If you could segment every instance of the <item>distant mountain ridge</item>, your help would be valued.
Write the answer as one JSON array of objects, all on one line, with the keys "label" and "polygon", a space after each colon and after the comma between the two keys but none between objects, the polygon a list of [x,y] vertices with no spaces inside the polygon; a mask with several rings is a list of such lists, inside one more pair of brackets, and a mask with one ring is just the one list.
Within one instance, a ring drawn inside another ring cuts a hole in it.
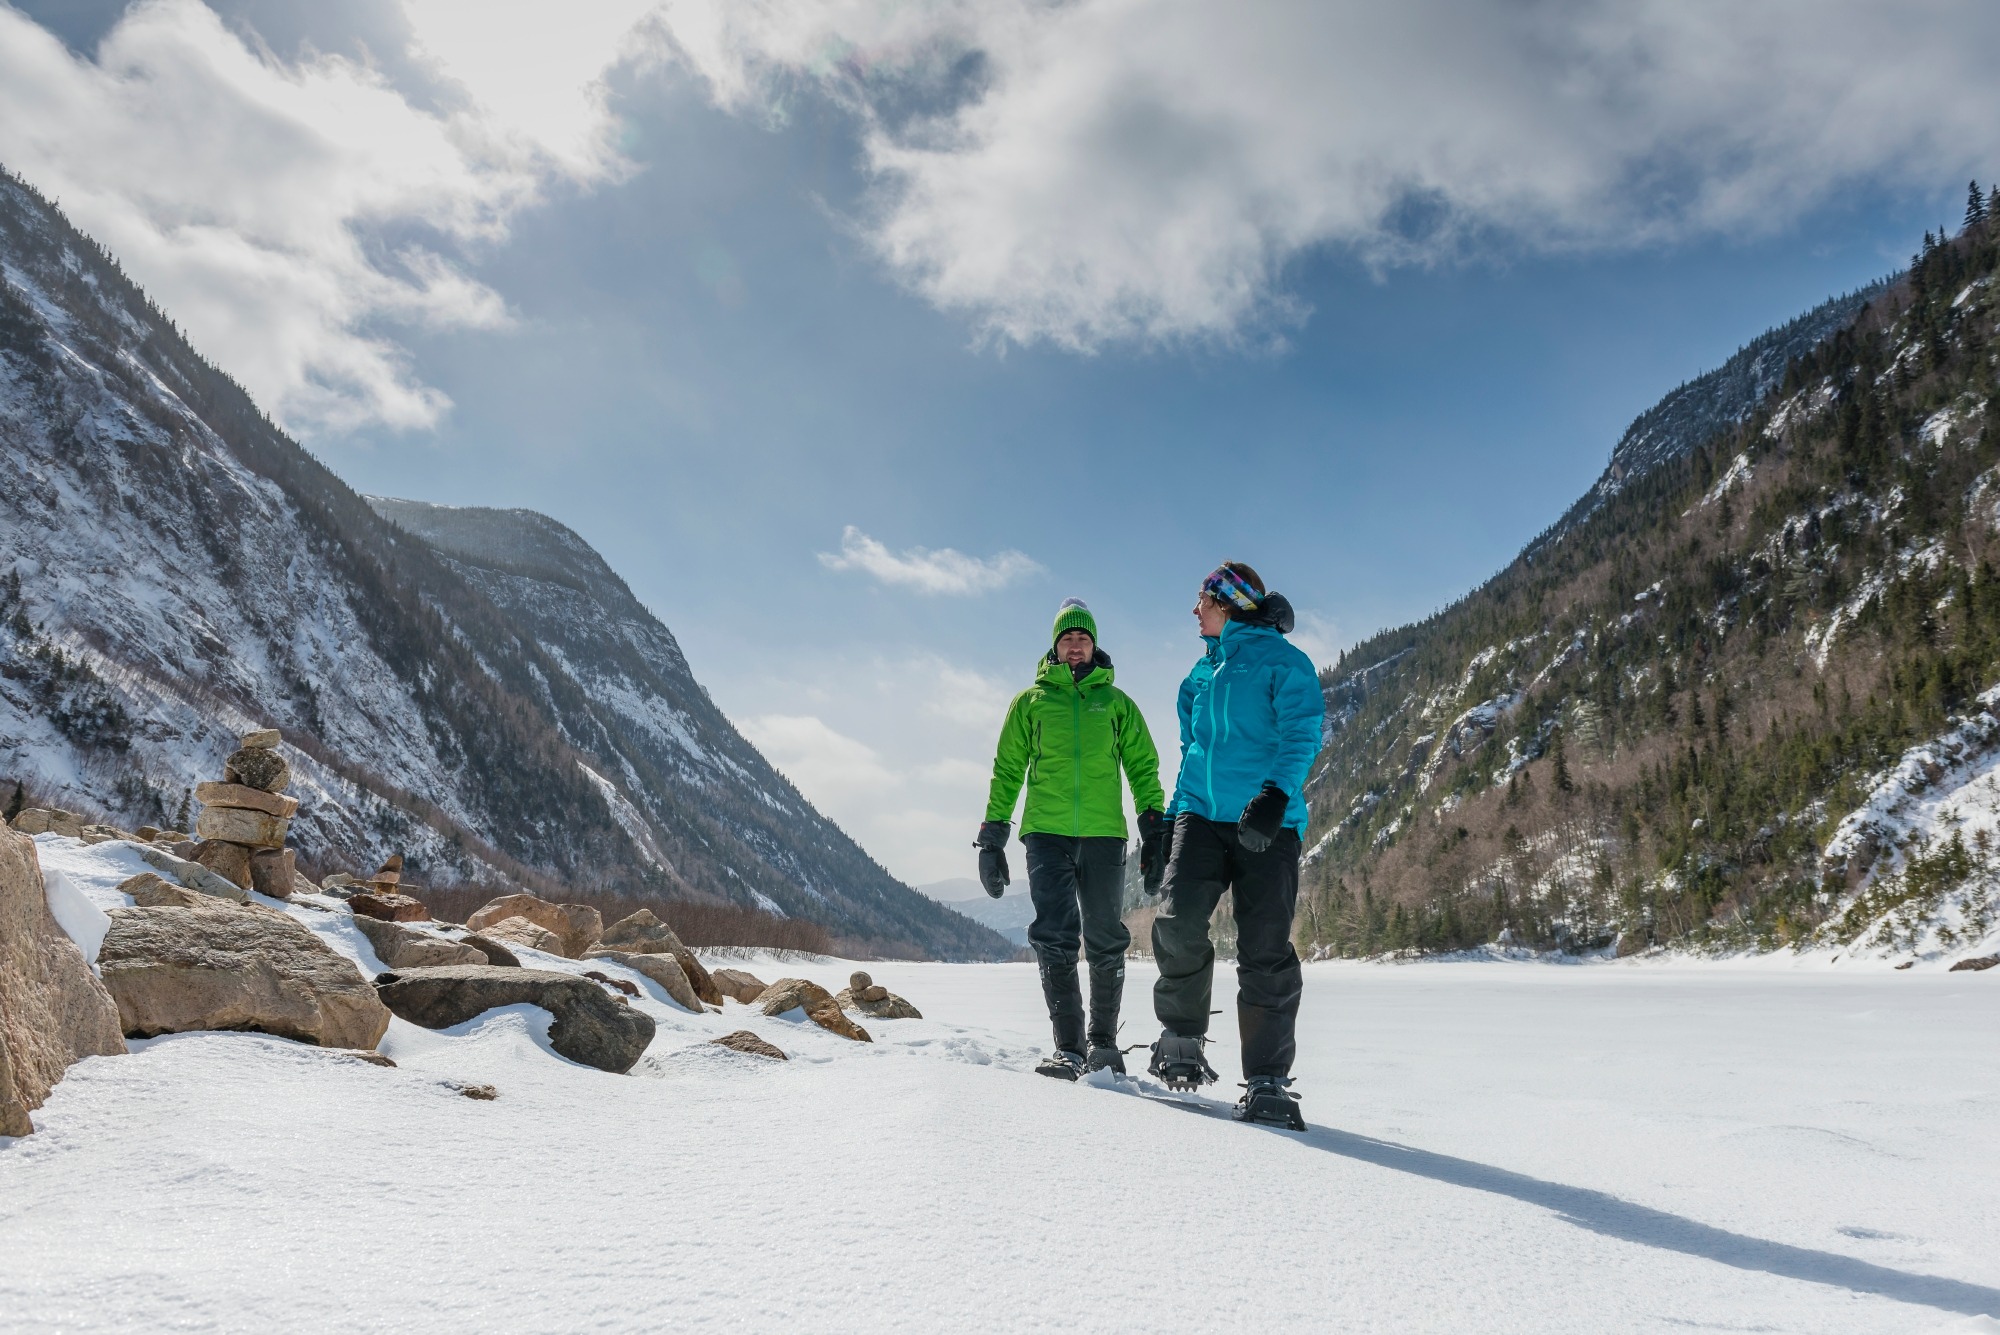
[{"label": "distant mountain ridge", "polygon": [[1620,438],[1600,479],[1549,531],[1528,544],[1528,553],[1555,539],[1595,511],[1608,498],[1667,463],[1687,455],[1724,430],[1745,420],[1782,380],[1791,363],[1853,320],[1854,316],[1887,288],[1887,279],[1830,300],[1748,342],[1720,366],[1677,387],[1634,419]]},{"label": "distant mountain ridge", "polygon": [[10,481],[0,492],[0,779],[25,781],[41,795],[137,825],[184,822],[194,782],[214,776],[239,731],[276,724],[292,746],[300,811],[292,833],[307,866],[357,870],[402,851],[412,881],[729,902],[810,918],[859,951],[990,959],[1012,953],[1005,941],[900,884],[814,809],[737,734],[694,680],[676,642],[578,535],[541,515],[382,503],[394,524],[276,428],[233,381],[203,361],[107,255],[24,183],[0,174],[0,461]]}]

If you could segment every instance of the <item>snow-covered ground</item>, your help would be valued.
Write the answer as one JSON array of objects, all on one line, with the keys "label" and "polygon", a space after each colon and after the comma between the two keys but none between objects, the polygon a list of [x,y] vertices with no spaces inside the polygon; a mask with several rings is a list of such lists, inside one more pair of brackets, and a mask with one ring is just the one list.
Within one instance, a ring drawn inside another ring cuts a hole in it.
[{"label": "snow-covered ground", "polygon": [[[878,1042],[862,1046],[728,1002],[725,1015],[689,1015],[643,984],[660,1036],[632,1076],[610,1076],[554,1057],[533,1008],[494,1012],[446,1034],[394,1023],[384,1044],[398,1070],[259,1035],[197,1033],[136,1044],[133,1055],[78,1064],[36,1115],[37,1135],[0,1144],[0,1330],[1140,1330],[2000,1332],[2000,1017],[2000,973],[1858,970],[1769,958],[1729,963],[1309,965],[1298,1075],[1312,1129],[1303,1136],[1242,1126],[1103,1088],[1060,1085],[1027,1072],[1047,1038],[1031,967],[876,964],[870,970],[925,1011],[923,1021],[867,1022]],[[43,837],[44,857],[101,904],[129,853]],[[781,1065],[706,1044],[734,1028],[756,1029],[795,1056]],[[291,910],[372,968],[343,914]],[[1148,966],[1133,965],[1128,1042],[1146,1038]],[[752,969],[841,983],[849,965],[791,963]],[[461,1098],[453,1083],[492,1083],[497,1101]],[[1227,1075],[1237,1056],[1227,1039],[1211,1055]]]}]

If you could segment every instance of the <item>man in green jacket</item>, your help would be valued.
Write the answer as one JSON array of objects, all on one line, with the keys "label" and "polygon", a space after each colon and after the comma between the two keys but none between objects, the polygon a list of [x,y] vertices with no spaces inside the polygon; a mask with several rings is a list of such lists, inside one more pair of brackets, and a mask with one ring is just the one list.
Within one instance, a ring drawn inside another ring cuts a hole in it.
[{"label": "man in green jacket", "polygon": [[[1082,600],[1069,598],[1061,605],[1036,682],[1012,701],[997,746],[986,816],[979,835],[981,881],[990,896],[999,897],[1010,880],[1004,850],[1016,801],[1026,780],[1027,795],[1021,827],[1035,918],[1029,929],[1055,1037],[1056,1052],[1036,1069],[1042,1074],[1073,1080],[1089,1069],[1125,1069],[1116,1041],[1129,935],[1120,915],[1127,832],[1120,787],[1121,768],[1131,789],[1141,828],[1141,866],[1149,892],[1158,890],[1173,829],[1165,817],[1157,752],[1141,713],[1130,697],[1114,685],[1111,659],[1097,646],[1096,620]],[[1078,969],[1079,941],[1090,963],[1090,1008],[1086,1033]]]}]

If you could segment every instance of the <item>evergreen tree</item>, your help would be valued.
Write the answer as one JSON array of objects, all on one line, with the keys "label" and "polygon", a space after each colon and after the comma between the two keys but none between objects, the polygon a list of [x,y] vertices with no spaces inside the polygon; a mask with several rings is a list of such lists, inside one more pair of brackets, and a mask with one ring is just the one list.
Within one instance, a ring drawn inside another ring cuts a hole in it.
[{"label": "evergreen tree", "polygon": [[1986,205],[1975,179],[1969,184],[1968,197],[1963,225],[1968,231],[1986,219]]},{"label": "evergreen tree", "polygon": [[1558,791],[1565,794],[1574,793],[1575,785],[1567,764],[1563,729],[1557,728],[1553,734],[1551,751],[1553,783]]}]

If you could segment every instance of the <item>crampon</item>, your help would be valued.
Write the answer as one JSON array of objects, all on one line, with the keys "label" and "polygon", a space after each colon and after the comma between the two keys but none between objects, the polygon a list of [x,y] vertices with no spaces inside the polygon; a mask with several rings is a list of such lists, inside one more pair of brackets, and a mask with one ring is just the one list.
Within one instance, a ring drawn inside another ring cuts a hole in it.
[{"label": "crampon", "polygon": [[1190,1092],[1217,1079],[1217,1074],[1207,1062],[1202,1051],[1205,1039],[1164,1033],[1152,1046],[1152,1057],[1147,1070],[1171,1091]]}]

